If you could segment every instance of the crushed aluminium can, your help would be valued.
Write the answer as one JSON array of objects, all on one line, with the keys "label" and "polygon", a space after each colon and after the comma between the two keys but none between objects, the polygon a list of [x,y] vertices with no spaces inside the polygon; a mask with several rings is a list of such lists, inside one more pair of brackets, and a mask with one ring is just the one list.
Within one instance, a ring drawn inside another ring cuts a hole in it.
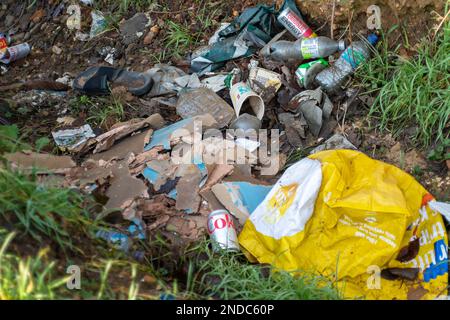
[{"label": "crushed aluminium can", "polygon": [[279,15],[277,19],[278,19],[279,23],[283,25],[288,31],[298,39],[305,38],[313,38],[317,36],[311,28],[299,17],[289,8],[285,8]]},{"label": "crushed aluminium can", "polygon": [[28,43],[23,43],[18,45],[10,47],[7,48],[5,54],[0,58],[0,62],[5,63],[3,64],[8,64],[14,61],[24,58],[30,53],[31,49]]},{"label": "crushed aluminium can", "polygon": [[299,86],[307,89],[311,89],[316,75],[330,65],[325,59],[321,58],[320,59],[308,62],[300,65],[297,69],[295,73]]},{"label": "crushed aluminium can", "polygon": [[225,250],[230,251],[239,251],[240,249],[236,232],[233,219],[226,209],[220,209],[214,211],[209,214],[207,224],[207,230],[210,236],[213,243],[213,247],[215,251]]}]

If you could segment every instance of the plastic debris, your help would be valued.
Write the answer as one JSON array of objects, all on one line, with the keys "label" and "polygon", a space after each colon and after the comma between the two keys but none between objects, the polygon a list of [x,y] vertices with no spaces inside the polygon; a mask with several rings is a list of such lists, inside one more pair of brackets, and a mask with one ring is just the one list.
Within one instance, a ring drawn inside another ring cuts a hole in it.
[{"label": "plastic debris", "polygon": [[103,58],[104,56],[104,61],[111,65],[115,64],[114,63],[114,60],[117,53],[117,52],[116,48],[115,48],[109,46],[102,48],[99,53]]},{"label": "plastic debris", "polygon": [[120,31],[122,35],[124,45],[128,45],[139,40],[145,34],[145,30],[153,23],[148,14],[142,13],[136,13],[133,17],[123,22],[120,26]]},{"label": "plastic debris", "polygon": [[370,46],[376,44],[378,40],[378,36],[374,34],[370,34],[367,41],[356,41],[349,46],[341,55],[339,59],[330,67],[322,71],[317,75],[315,80],[318,85],[320,85],[323,90],[329,93],[335,93],[340,90],[341,87],[358,66],[367,60],[371,54]]},{"label": "plastic debris", "polygon": [[300,39],[294,42],[282,40],[274,42],[272,44],[265,46],[261,53],[266,58],[288,62],[300,62],[303,60],[313,59],[327,57],[333,54],[339,50],[345,50],[346,45],[344,40],[336,41],[326,37],[316,37],[309,39]]},{"label": "plastic debris", "polygon": [[[208,72],[216,70],[224,65],[226,61],[242,57],[246,57],[251,55],[264,46],[280,31],[282,27],[275,18],[277,14],[275,6],[257,5],[257,6],[245,9],[240,16],[235,19],[230,25],[219,32],[218,35],[219,41],[213,43],[205,47],[200,48],[192,54],[191,61],[191,70],[199,75],[203,75]],[[280,10],[283,10],[288,7],[300,16],[300,14],[293,0],[285,0]]]},{"label": "plastic debris", "polygon": [[240,129],[246,131],[250,129],[254,130],[258,130],[260,129],[262,125],[261,120],[254,116],[247,113],[243,113],[230,124],[230,128],[233,129]]},{"label": "plastic debris", "polygon": [[107,22],[102,12],[94,10],[92,12],[91,10],[91,15],[92,21],[89,36],[91,39],[95,37],[101,33],[105,30],[107,26]]},{"label": "plastic debris", "polygon": [[221,128],[228,125],[234,116],[233,108],[229,105],[212,90],[207,88],[197,88],[199,89],[185,90],[181,92],[176,105],[177,113],[183,118],[189,118],[207,113],[213,116]]},{"label": "plastic debris", "polygon": [[277,92],[280,88],[282,84],[281,81],[281,75],[277,73],[263,68],[257,67],[250,68],[248,81],[252,90],[256,93],[261,95],[264,91],[272,87],[274,88],[274,92]]},{"label": "plastic debris", "polygon": [[[251,260],[271,264],[275,267],[290,272],[294,270],[320,270],[322,275],[337,276],[336,282],[345,298],[364,297],[368,299],[407,299],[408,293],[419,282],[427,291],[423,298],[430,299],[445,293],[448,283],[447,233],[441,215],[433,214],[429,203],[434,199],[412,176],[393,166],[370,158],[362,153],[352,150],[332,150],[320,152],[302,160],[289,167],[265,198],[249,217],[239,237],[239,244]],[[367,285],[374,274],[366,271],[375,264],[381,271],[380,286],[383,290],[375,290]],[[418,250],[408,249],[417,246]]]},{"label": "plastic debris", "polygon": [[53,138],[57,146],[63,151],[75,151],[73,152],[79,151],[79,148],[83,146],[89,139],[96,136],[93,131],[89,124],[87,124],[78,128],[62,130],[57,131],[52,133]]}]

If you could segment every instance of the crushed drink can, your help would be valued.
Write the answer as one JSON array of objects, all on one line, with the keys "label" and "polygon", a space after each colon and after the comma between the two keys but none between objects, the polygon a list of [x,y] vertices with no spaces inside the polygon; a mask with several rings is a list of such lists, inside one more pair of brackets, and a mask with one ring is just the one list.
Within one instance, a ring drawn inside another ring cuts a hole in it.
[{"label": "crushed drink can", "polygon": [[0,63],[1,62],[5,64],[8,64],[14,61],[19,60],[25,57],[29,54],[31,49],[28,43],[23,43],[15,46],[9,47],[8,47],[3,55],[0,59]]},{"label": "crushed drink can", "polygon": [[329,66],[328,62],[322,58],[306,63],[300,65],[297,69],[295,73],[299,86],[307,89],[311,89],[313,87],[313,83],[316,75],[327,67]]},{"label": "crushed drink can", "polygon": [[283,25],[288,31],[298,39],[307,38],[313,38],[317,36],[309,26],[289,8],[285,8],[279,15],[277,19],[278,19],[279,23]]},{"label": "crushed drink can", "polygon": [[207,230],[210,236],[213,243],[213,247],[215,251],[223,250],[232,251],[239,251],[240,249],[236,232],[233,219],[226,209],[222,209],[213,211],[209,214],[207,224]]}]

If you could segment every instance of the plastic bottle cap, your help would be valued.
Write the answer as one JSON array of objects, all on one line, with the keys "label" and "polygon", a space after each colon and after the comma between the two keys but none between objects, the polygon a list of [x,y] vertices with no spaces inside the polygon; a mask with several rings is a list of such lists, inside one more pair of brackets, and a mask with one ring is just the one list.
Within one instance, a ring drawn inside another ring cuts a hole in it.
[{"label": "plastic bottle cap", "polygon": [[346,49],[346,45],[345,40],[340,40],[338,44],[339,48],[339,51],[342,51]]},{"label": "plastic bottle cap", "polygon": [[371,45],[375,45],[378,41],[379,38],[378,37],[376,34],[371,34],[368,36],[368,40]]}]

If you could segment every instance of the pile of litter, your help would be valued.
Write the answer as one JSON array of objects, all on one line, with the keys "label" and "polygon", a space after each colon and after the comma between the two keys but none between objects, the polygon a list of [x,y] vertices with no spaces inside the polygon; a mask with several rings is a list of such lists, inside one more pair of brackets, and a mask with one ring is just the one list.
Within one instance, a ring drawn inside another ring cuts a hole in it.
[{"label": "pile of litter", "polygon": [[[450,216],[448,205],[438,202],[413,178],[399,169],[364,156],[344,135],[334,132],[337,127],[335,101],[350,103],[355,94],[345,86],[355,69],[369,59],[379,37],[375,34],[368,34],[350,44],[317,35],[305,22],[293,0],[286,0],[278,10],[273,6],[260,5],[246,9],[233,21],[220,27],[205,47],[198,48],[190,56],[190,71],[167,64],[157,64],[143,73],[114,67],[115,48],[102,48],[102,55],[110,66],[92,66],[75,77],[67,75],[55,81],[33,81],[20,84],[22,91],[12,99],[15,103],[32,103],[34,107],[65,96],[69,89],[87,95],[105,95],[121,93],[150,99],[148,103],[162,106],[177,113],[179,121],[169,121],[157,113],[116,124],[102,134],[86,123],[75,126],[60,118],[61,127],[51,132],[58,149],[82,159],[77,164],[68,156],[20,152],[5,155],[13,167],[26,171],[36,167],[43,183],[75,188],[104,200],[104,209],[121,212],[123,229],[119,230],[99,230],[97,235],[140,261],[146,253],[134,250],[133,241],[144,240],[151,233],[161,229],[175,233],[187,241],[196,241],[209,233],[218,250],[242,250],[251,261],[271,264],[277,268],[295,273],[302,269],[334,278],[343,287],[344,297],[380,299],[433,298],[443,293],[448,283],[447,235],[441,213]],[[9,47],[11,37],[0,33],[0,62],[7,65],[28,55],[31,48],[25,43]],[[120,32],[128,42],[144,37],[149,19],[145,14],[138,14],[121,24]],[[95,37],[105,28],[101,12],[92,11],[92,25],[90,34],[75,33],[80,42]],[[299,148],[309,152],[310,156],[290,166],[282,175],[289,153]],[[378,270],[375,276],[369,270]],[[373,286],[366,286],[373,279]]]}]

